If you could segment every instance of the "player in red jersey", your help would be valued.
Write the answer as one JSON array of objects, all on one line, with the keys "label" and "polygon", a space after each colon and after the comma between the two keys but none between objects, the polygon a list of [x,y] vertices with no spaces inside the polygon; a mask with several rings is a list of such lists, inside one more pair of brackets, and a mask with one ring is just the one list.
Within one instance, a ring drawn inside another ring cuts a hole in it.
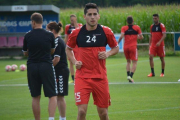
[{"label": "player in red jersey", "polygon": [[[110,28],[103,26],[98,24],[98,20],[100,19],[99,11],[97,5],[93,3],[87,3],[84,9],[84,19],[86,20],[86,24],[80,28],[73,30],[68,40],[67,45],[66,51],[69,58],[72,63],[76,66],[75,83],[75,96],[76,104],[78,108],[78,115],[77,120],[85,120],[86,118],[86,113],[91,92],[94,100],[94,103],[97,107],[97,109],[99,116],[101,120],[108,120],[108,108],[110,104],[110,98],[108,82],[107,77],[107,73],[105,65],[106,59],[110,56],[118,53],[119,49],[118,44],[113,33]],[[77,45],[79,50],[78,57],[76,58],[74,57],[72,49],[76,46]],[[106,47],[107,43],[111,48],[112,49],[110,51],[106,52]]]},{"label": "player in red jersey", "polygon": [[[127,79],[130,80],[128,81],[132,83],[135,81],[132,78],[134,73],[136,69],[138,57],[137,44],[137,39],[143,39],[143,37],[140,27],[137,25],[133,25],[133,20],[132,16],[128,16],[127,19],[128,26],[127,24],[127,26],[123,26],[121,29],[121,35],[118,42],[119,43],[122,39],[123,38],[125,39],[124,48],[124,52],[127,62],[126,68],[127,72]],[[132,68],[130,68],[131,62],[132,60]]]},{"label": "player in red jersey", "polygon": [[[65,26],[65,42],[66,44],[68,40],[68,36],[71,34],[72,30],[73,30],[82,26],[82,24],[81,23],[77,23],[77,20],[76,15],[72,14],[71,16],[70,14],[70,21],[71,23]],[[73,63],[72,62],[68,62],[70,63],[70,71],[72,79],[73,80],[68,83],[73,83],[74,81],[74,70]],[[73,51],[75,55],[75,57],[77,57],[78,51],[78,47],[75,47],[73,50]]]},{"label": "player in red jersey", "polygon": [[153,57],[157,55],[160,57],[161,61],[162,71],[160,75],[160,77],[164,77],[165,60],[164,59],[165,55],[165,51],[164,40],[166,36],[166,30],[165,25],[159,22],[159,18],[158,14],[153,14],[153,20],[154,24],[152,25],[151,25],[150,29],[151,33],[149,45],[150,46],[149,49],[149,56],[150,62],[151,72],[148,76],[148,77],[152,77],[155,76],[154,70],[154,66]]}]

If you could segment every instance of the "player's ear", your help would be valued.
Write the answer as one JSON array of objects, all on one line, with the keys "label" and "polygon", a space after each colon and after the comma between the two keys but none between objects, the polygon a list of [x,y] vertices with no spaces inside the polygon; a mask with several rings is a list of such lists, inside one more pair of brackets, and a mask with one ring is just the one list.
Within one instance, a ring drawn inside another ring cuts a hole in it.
[{"label": "player's ear", "polygon": [[86,15],[85,14],[83,15],[84,19],[86,19]]}]

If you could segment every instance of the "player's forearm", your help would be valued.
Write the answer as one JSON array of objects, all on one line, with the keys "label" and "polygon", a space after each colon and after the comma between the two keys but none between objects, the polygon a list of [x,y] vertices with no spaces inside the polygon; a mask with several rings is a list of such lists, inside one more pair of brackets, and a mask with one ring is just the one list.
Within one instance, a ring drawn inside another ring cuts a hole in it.
[{"label": "player's forearm", "polygon": [[112,48],[111,50],[107,52],[108,56],[108,57],[116,54],[119,52],[119,46]]},{"label": "player's forearm", "polygon": [[68,39],[67,35],[65,35],[65,41],[64,39],[65,43],[67,43]]},{"label": "player's forearm", "polygon": [[120,37],[118,41],[118,43],[120,43],[122,39],[122,37]]},{"label": "player's forearm", "polygon": [[51,61],[53,62],[53,66],[56,66],[60,60],[60,58],[55,58]]},{"label": "player's forearm", "polygon": [[159,42],[161,43],[166,37],[166,34],[163,34],[163,35]]},{"label": "player's forearm", "polygon": [[76,60],[74,56],[73,50],[67,47],[66,48],[66,53],[68,57],[73,64],[75,64]]}]

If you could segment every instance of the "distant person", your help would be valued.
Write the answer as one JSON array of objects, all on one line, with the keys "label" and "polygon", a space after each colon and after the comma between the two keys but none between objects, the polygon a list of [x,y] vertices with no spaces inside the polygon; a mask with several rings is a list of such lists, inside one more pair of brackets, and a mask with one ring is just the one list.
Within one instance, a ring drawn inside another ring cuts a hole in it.
[{"label": "distant person", "polygon": [[[133,22],[133,18],[132,16],[128,16],[127,19],[128,26],[127,24],[127,26],[123,26],[121,29],[121,35],[118,41],[119,44],[123,37],[125,42],[124,45],[124,52],[127,62],[126,68],[127,72],[127,79],[130,80],[128,81],[132,83],[134,82],[133,77],[133,73],[134,75],[137,65],[138,58],[137,43],[137,39],[143,39],[143,37],[140,27],[137,25],[133,25],[134,21]],[[131,61],[132,63],[132,68],[130,67],[131,65]]]},{"label": "distant person", "polygon": [[164,59],[165,55],[165,51],[164,40],[166,37],[166,29],[164,24],[159,22],[159,15],[157,14],[153,14],[153,20],[154,24],[152,26],[151,24],[150,31],[151,33],[149,43],[149,58],[150,62],[151,72],[148,76],[149,77],[154,77],[155,75],[154,68],[154,64],[153,57],[157,55],[158,56],[160,57],[162,70],[160,76],[160,77],[164,77],[165,61]]},{"label": "distant person", "polygon": [[[70,14],[70,24],[66,25],[65,30],[65,43],[67,43],[69,35],[71,34],[72,30],[77,29],[75,28],[79,28],[83,25],[81,23],[77,23],[77,19],[76,15],[72,14],[71,16]],[[70,65],[70,70],[72,81],[68,82],[70,83],[74,83],[74,72],[75,74],[74,70],[73,63],[69,61]],[[75,57],[77,57],[78,51],[78,47],[76,46],[73,50]]]},{"label": "distant person", "polygon": [[49,104],[48,108],[49,116],[49,120],[54,120],[54,117],[57,104],[57,90],[56,77],[54,72],[54,68],[52,62],[51,54],[53,54],[55,50],[55,39],[53,33],[47,31],[42,28],[43,18],[43,16],[39,13],[33,13],[31,16],[31,24],[33,29],[27,33],[26,34],[24,38],[23,48],[24,56],[28,56],[27,65],[28,86],[32,97],[32,108],[35,119],[36,120],[40,120],[40,105],[41,91],[41,87],[43,86],[45,97],[49,97]]},{"label": "distant person", "polygon": [[[74,88],[76,104],[78,107],[78,115],[77,120],[84,120],[86,119],[86,115],[90,94],[92,93],[94,101],[94,103],[97,107],[97,109],[99,116],[101,120],[108,120],[108,108],[111,102],[110,97],[108,81],[107,77],[107,73],[105,63],[106,65],[106,59],[110,56],[117,54],[119,50],[118,44],[113,33],[109,27],[103,26],[98,24],[98,20],[100,19],[99,10],[96,4],[92,3],[87,3],[84,9],[84,18],[86,22],[86,24],[80,28],[73,30],[69,37],[67,44],[66,51],[68,56],[70,60],[76,67],[75,82],[74,84],[75,90]],[[73,47],[74,49],[76,45],[77,46],[79,50],[78,51],[78,56],[79,57],[75,58],[73,52]],[[106,52],[106,47],[107,43],[111,48],[112,49],[110,51]]]},{"label": "distant person", "polygon": [[64,41],[60,36],[60,32],[61,34],[63,30],[62,25],[59,21],[59,23],[54,22],[50,22],[47,26],[46,29],[50,31],[54,34],[55,38],[55,51],[52,57],[53,59],[53,64],[55,68],[56,77],[57,83],[57,89],[58,93],[57,102],[60,116],[59,120],[66,120],[66,102],[64,98],[64,96],[67,96],[68,94],[68,84],[69,72],[65,50],[66,45]]}]

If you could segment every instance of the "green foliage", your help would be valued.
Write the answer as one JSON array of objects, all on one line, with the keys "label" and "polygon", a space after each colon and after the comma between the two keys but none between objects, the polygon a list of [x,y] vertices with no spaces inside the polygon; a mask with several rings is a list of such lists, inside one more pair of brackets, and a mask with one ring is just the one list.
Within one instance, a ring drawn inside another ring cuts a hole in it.
[{"label": "green foliage", "polygon": [[[113,7],[103,8],[99,8],[100,10],[100,15],[101,17],[99,21],[100,24],[110,27],[113,31],[115,33],[120,33],[121,27],[127,24],[126,21],[127,16],[132,15],[134,19],[134,24],[136,24],[140,26],[142,30],[142,32],[149,32],[150,30],[150,25],[153,24],[152,17],[152,16],[154,13],[158,13],[160,17],[160,23],[161,21],[164,25],[165,24],[167,32],[176,32],[180,31],[180,5],[173,4],[171,5],[164,5],[146,6],[142,6],[139,4],[137,4],[137,5],[129,7],[119,7],[117,8]],[[69,18],[70,14],[76,14],[77,16],[78,22],[85,24],[85,21],[83,17],[83,8],[75,8],[71,9],[61,9],[60,12],[60,19],[64,25],[69,24],[70,22]],[[168,34],[166,39],[165,40],[166,45],[167,47],[171,46],[172,48],[173,44],[173,36],[169,34]],[[148,37],[149,36],[145,35],[145,39],[142,42],[148,43]]]}]

